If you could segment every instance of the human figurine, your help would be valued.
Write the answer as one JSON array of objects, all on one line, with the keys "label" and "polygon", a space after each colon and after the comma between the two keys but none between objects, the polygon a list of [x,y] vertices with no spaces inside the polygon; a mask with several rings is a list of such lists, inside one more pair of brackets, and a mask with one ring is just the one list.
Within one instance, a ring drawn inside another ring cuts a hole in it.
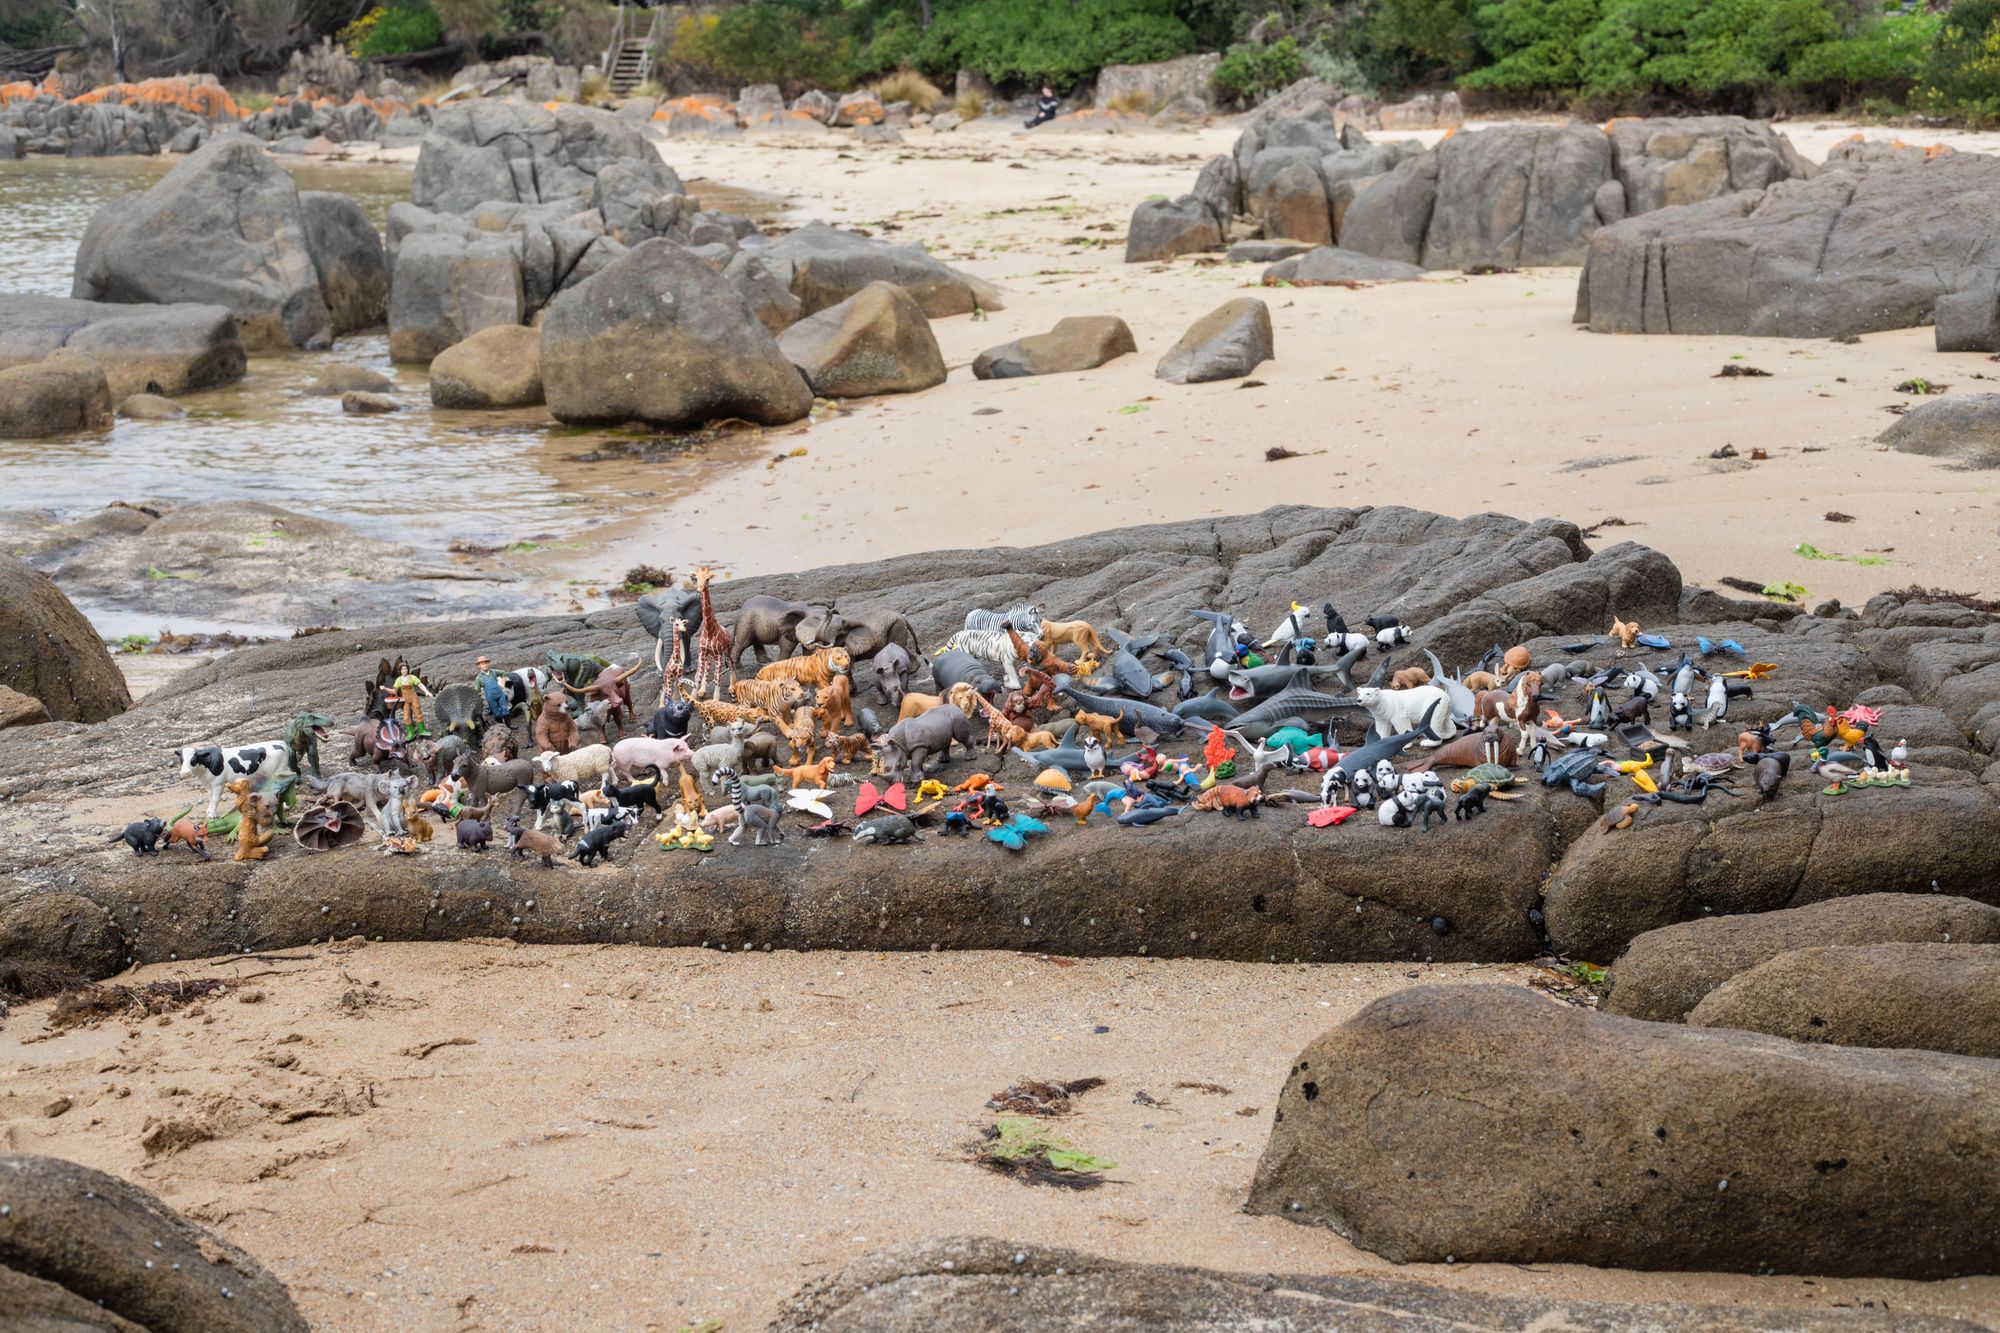
[{"label": "human figurine", "polygon": [[1059,113],[1061,104],[1051,85],[1043,85],[1037,100],[1034,117],[1024,123],[1026,128],[1031,129],[1055,119]]},{"label": "human figurine", "polygon": [[426,735],[420,696],[429,697],[432,693],[413,667],[393,679],[391,688],[400,701],[400,708],[405,731],[412,737]]},{"label": "human figurine", "polygon": [[477,660],[478,672],[474,682],[483,695],[490,715],[494,722],[505,725],[512,714],[512,701],[503,675],[491,668],[489,657],[481,656]]}]

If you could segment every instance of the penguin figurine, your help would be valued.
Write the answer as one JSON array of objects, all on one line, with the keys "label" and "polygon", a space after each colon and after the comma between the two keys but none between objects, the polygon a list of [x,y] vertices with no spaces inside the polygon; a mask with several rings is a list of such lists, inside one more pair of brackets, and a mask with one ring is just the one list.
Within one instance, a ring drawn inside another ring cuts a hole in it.
[{"label": "penguin figurine", "polygon": [[1711,715],[1710,723],[1726,719],[1729,694],[1726,680],[1719,675],[1710,678],[1706,699],[1706,708]]},{"label": "penguin figurine", "polygon": [[1601,685],[1593,688],[1586,720],[1587,725],[1594,729],[1608,727],[1611,721],[1611,712],[1608,699]]}]

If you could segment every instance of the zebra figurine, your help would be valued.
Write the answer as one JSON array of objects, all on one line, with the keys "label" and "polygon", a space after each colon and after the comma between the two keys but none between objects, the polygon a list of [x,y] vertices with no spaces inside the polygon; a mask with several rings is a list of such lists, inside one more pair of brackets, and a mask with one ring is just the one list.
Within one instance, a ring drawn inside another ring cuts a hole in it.
[{"label": "zebra figurine", "polygon": [[784,838],[780,821],[776,789],[762,784],[753,789],[747,788],[738,771],[724,765],[715,771],[712,781],[726,789],[731,803],[739,813],[737,825],[728,840],[732,846],[740,846],[742,832],[747,827],[753,831],[753,845],[762,846],[771,841],[782,843]]},{"label": "zebra figurine", "polygon": [[[1000,668],[1005,689],[1020,689],[1019,659],[1008,631],[1004,628],[962,630],[954,634],[932,655],[937,656],[955,650],[964,651],[979,659],[995,664]],[[1022,630],[1023,639],[1031,637]]]},{"label": "zebra figurine", "polygon": [[964,624],[966,630],[996,630],[1009,623],[1026,638],[1039,638],[1044,615],[1042,607],[1032,603],[1021,603],[1002,611],[975,609],[967,613]]}]

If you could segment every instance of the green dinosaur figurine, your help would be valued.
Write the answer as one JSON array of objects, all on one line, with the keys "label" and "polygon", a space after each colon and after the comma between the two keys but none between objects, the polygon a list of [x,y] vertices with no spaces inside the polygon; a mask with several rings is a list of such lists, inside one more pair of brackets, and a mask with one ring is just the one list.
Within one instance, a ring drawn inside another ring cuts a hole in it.
[{"label": "green dinosaur figurine", "polygon": [[309,769],[312,776],[318,778],[322,776],[318,743],[334,724],[331,718],[315,712],[304,712],[297,715],[288,723],[283,737],[289,749],[290,767],[294,773],[303,774]]}]

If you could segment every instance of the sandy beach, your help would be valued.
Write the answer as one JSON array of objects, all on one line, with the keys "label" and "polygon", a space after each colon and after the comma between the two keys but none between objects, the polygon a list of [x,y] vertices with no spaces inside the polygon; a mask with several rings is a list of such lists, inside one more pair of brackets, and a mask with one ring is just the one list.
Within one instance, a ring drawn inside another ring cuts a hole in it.
[{"label": "sandy beach", "polygon": [[[254,1253],[284,1279],[315,1326],[348,1330],[595,1328],[759,1327],[790,1292],[874,1248],[955,1233],[1068,1245],[1113,1257],[1254,1272],[1372,1273],[1512,1294],[1924,1312],[1987,1321],[2000,1306],[2000,1277],[1932,1283],[1608,1271],[1563,1265],[1392,1265],[1327,1231],[1240,1212],[1281,1084],[1302,1040],[1386,993],[1426,980],[1522,985],[1549,975],[1528,966],[1355,965],[1336,968],[1012,955],[757,954],[470,943],[314,947],[285,956],[141,968],[120,983],[242,978],[229,992],[167,1016],[50,1032],[47,1003],[15,1009],[0,1029],[0,1116],[6,1151],[52,1153],[127,1176]],[[1075,1191],[1025,1185],[969,1164],[966,1150],[993,1116],[985,1100],[1018,1079],[1106,1079],[1052,1126],[1072,1143],[1120,1164],[1100,1189]]]},{"label": "sandy beach", "polygon": [[[682,569],[703,558],[741,575],[961,545],[1027,544],[1127,523],[1243,512],[1293,500],[1332,505],[1405,504],[1455,514],[1559,515],[1596,529],[1603,545],[1629,537],[1667,552],[1695,582],[1789,580],[1849,604],[1910,583],[1992,594],[1991,550],[2000,528],[1994,476],[1891,453],[1874,442],[1913,377],[1964,392],[2000,386],[2000,363],[1978,354],[1937,354],[1929,328],[1873,334],[1855,344],[1770,338],[1607,336],[1571,325],[1577,270],[1550,269],[1359,288],[1258,289],[1261,268],[1198,255],[1160,266],[1123,263],[1124,225],[1139,200],[1184,192],[1205,157],[1228,150],[1237,130],[1221,124],[1197,132],[1035,138],[992,131],[908,132],[908,147],[861,147],[842,137],[802,142],[668,140],[661,151],[682,173],[781,195],[791,223],[816,218],[928,244],[942,257],[1003,287],[1006,310],[933,322],[952,374],[945,385],[919,395],[852,401],[808,424],[765,432],[769,459],[585,536],[585,552],[550,557],[561,579],[610,580],[637,562]],[[1153,365],[1190,322],[1223,301],[1251,292],[1271,303],[1278,354],[1248,382],[1174,387],[1153,378]],[[1132,326],[1140,351],[1094,371],[1007,382],[978,382],[969,366],[980,351],[1076,314],[1118,314]],[[1812,161],[1858,129],[1826,121],[1780,126]],[[2000,135],[1945,131],[1934,138],[1963,150],[1993,150]],[[1805,559],[1798,544],[1879,563]],[[1715,378],[1729,365],[1767,370],[1769,377]],[[1273,445],[1306,455],[1267,463]]]}]

